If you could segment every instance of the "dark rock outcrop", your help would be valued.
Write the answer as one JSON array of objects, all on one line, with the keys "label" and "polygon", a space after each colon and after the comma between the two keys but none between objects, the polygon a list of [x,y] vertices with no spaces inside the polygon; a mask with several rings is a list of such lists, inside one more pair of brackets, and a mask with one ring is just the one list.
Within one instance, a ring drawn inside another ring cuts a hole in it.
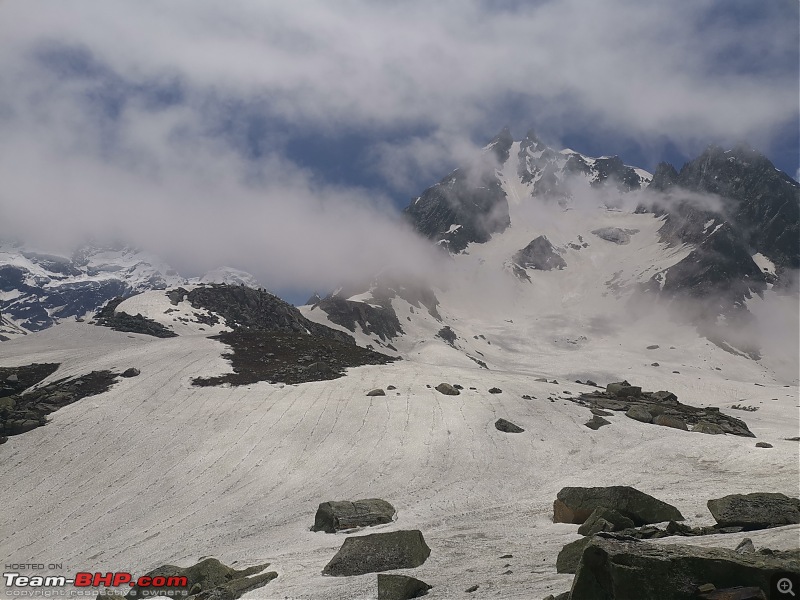
[{"label": "dark rock outcrop", "polygon": [[353,501],[332,501],[321,503],[316,513],[312,531],[323,531],[328,533],[360,527],[367,527],[382,524],[391,523],[396,513],[395,508],[387,501],[380,499],[364,499]]},{"label": "dark rock outcrop", "polygon": [[7,368],[0,368],[0,377],[7,373],[3,389],[10,394],[0,396],[0,435],[5,437],[22,434],[47,424],[47,415],[63,407],[87,397],[106,392],[117,380],[117,374],[107,371],[94,371],[79,377],[63,378],[33,389],[26,389],[57,370],[58,364],[36,364],[23,367]]},{"label": "dark rock outcrop", "polygon": [[546,236],[542,235],[534,239],[524,248],[515,253],[512,259],[514,264],[523,269],[545,270],[562,269],[566,266],[566,262],[556,251],[552,244]]},{"label": "dark rock outcrop", "polygon": [[396,569],[418,567],[426,561],[431,551],[419,530],[403,530],[393,532],[347,537],[340,549],[323,570],[323,575],[342,576],[350,576]]},{"label": "dark rock outcrop", "polygon": [[362,302],[352,301],[336,296],[331,296],[319,301],[313,308],[318,308],[327,314],[330,321],[342,326],[352,332],[356,332],[356,324],[360,327],[366,335],[376,335],[383,341],[389,340],[403,333],[399,320],[390,302],[383,305],[375,305]]},{"label": "dark rock outcrop", "polygon": [[645,493],[628,486],[611,486],[609,487],[565,487],[557,494],[557,498],[554,502],[554,522],[582,524],[598,508],[613,509],[631,520],[638,525],[674,520],[684,520],[678,509]]},{"label": "dark rock outcrop", "polygon": [[[631,385],[626,381],[608,384],[605,392],[599,391],[581,394],[578,398],[569,395],[565,398],[594,410],[624,411],[628,416],[644,423],[661,424],[687,430],[690,425],[694,431],[711,434],[724,433],[746,437],[755,437],[743,421],[720,412],[718,408],[711,407],[699,408],[680,403],[675,395],[669,391],[643,392],[640,387]],[[646,420],[649,413],[650,421]]]},{"label": "dark rock outcrop", "polygon": [[757,553],[739,554],[732,550],[678,545],[657,546],[646,542],[609,539],[600,534],[592,538],[584,550],[577,568],[570,595],[570,600],[607,600],[611,598],[646,600],[686,600],[697,599],[700,586],[711,584],[720,590],[736,586],[750,586],[769,591],[772,577],[782,572],[800,573],[800,552],[796,551],[766,555]]},{"label": "dark rock outcrop", "polygon": [[778,493],[752,493],[750,494],[735,494],[716,499],[708,500],[707,505],[709,510],[716,521],[721,527],[740,526],[746,529],[759,529],[791,524],[800,523],[800,499],[791,497]]},{"label": "dark rock outcrop", "polygon": [[507,127],[490,142],[492,152],[469,167],[457,169],[433,186],[427,189],[405,209],[404,214],[417,232],[442,246],[452,253],[462,252],[470,243],[486,243],[492,234],[504,231],[510,224],[508,201],[495,171],[498,161],[502,164],[508,157],[508,152],[514,141]]},{"label": "dark rock outcrop", "polygon": [[407,600],[424,596],[432,586],[418,579],[406,575],[388,574],[379,573],[377,576],[378,592],[378,600]]},{"label": "dark rock outcrop", "polygon": [[583,424],[587,427],[595,431],[599,429],[604,426],[612,424],[611,422],[601,416],[597,415],[593,415],[591,419]]},{"label": "dark rock outcrop", "polygon": [[140,314],[135,315],[131,315],[122,311],[116,311],[117,307],[125,300],[121,297],[117,297],[109,302],[95,314],[94,321],[95,325],[105,326],[117,331],[143,334],[161,338],[177,337],[177,334],[164,325],[153,320],[145,317]]}]

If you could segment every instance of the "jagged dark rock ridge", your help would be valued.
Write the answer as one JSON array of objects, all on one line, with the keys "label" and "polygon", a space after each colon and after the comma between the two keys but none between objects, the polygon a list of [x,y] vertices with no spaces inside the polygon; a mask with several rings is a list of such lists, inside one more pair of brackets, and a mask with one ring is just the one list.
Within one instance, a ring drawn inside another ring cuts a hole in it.
[{"label": "jagged dark rock ridge", "polygon": [[505,128],[490,143],[484,160],[469,167],[457,169],[427,190],[407,207],[404,213],[417,231],[424,236],[443,246],[452,253],[462,252],[470,243],[482,243],[488,241],[492,234],[504,231],[510,224],[509,210],[506,195],[495,173],[495,167],[507,161],[513,140],[509,129]]},{"label": "jagged dark rock ridge", "polygon": [[542,235],[534,239],[524,248],[515,253],[512,259],[515,266],[521,269],[549,270],[556,269],[562,269],[566,267],[566,263],[553,246],[546,236]]}]

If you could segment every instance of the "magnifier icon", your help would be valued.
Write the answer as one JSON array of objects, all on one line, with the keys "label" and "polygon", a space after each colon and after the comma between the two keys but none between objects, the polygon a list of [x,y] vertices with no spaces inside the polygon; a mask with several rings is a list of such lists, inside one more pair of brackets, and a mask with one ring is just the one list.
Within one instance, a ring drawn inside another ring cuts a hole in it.
[{"label": "magnifier icon", "polygon": [[780,578],[777,583],[777,590],[782,594],[786,594],[796,597],[796,595],[793,590],[793,585],[792,581],[788,578]]}]

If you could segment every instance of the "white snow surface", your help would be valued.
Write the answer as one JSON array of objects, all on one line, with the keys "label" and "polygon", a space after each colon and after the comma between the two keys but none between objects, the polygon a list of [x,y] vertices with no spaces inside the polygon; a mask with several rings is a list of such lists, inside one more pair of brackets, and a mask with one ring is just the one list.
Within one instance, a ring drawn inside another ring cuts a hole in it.
[{"label": "white snow surface", "polygon": [[[788,388],[759,363],[724,352],[685,328],[641,328],[595,335],[551,314],[523,326],[506,315],[492,322],[456,320],[456,314],[442,314],[466,332],[484,332],[486,339],[457,340],[471,352],[481,349],[492,370],[479,369],[462,351],[432,337],[440,323],[417,308],[407,336],[395,341],[406,359],[390,365],[354,368],[342,379],[291,386],[263,383],[238,387],[193,387],[191,378],[230,372],[223,346],[194,325],[178,322],[180,337],[165,339],[122,333],[84,323],[67,323],[0,345],[0,365],[50,361],[63,364],[50,380],[100,369],[140,368],[141,376],[120,380],[109,392],[80,401],[51,414],[52,423],[0,445],[3,485],[0,552],[14,562],[62,563],[75,570],[144,572],[163,564],[189,565],[208,555],[240,568],[267,561],[280,577],[245,598],[376,598],[375,574],[339,579],[320,575],[347,535],[309,532],[319,502],[374,497],[388,499],[399,511],[396,522],[360,533],[420,528],[433,552],[424,566],[406,572],[435,586],[431,597],[461,597],[465,588],[479,583],[475,598],[539,598],[569,589],[572,576],[554,572],[559,548],[577,537],[575,525],[552,524],[552,502],[562,486],[631,485],[677,506],[691,524],[712,524],[705,501],[731,493],[775,491],[797,496],[798,444],[784,439],[798,434],[797,387]],[[650,390],[669,389],[687,404],[716,406],[745,420],[755,434],[775,448],[759,449],[752,438],[706,435],[643,424],[615,412],[611,425],[594,432],[583,426],[590,412],[563,398],[591,389],[571,381],[591,376],[601,383],[625,378]],[[172,306],[161,291],[129,299],[119,308],[156,317]],[[778,547],[796,544],[798,527],[762,532],[756,544]],[[493,423],[503,416],[527,430],[514,436],[497,431]],[[465,386],[461,396],[444,396],[429,387],[444,381]],[[581,306],[581,296],[569,297],[567,287],[555,307]],[[366,397],[368,389],[396,385],[385,397]],[[729,409],[735,403],[758,406],[757,412],[739,413]],[[399,314],[411,314],[405,301],[394,301]],[[730,536],[721,542],[731,546],[743,536]],[[559,384],[534,381],[543,375]]]}]

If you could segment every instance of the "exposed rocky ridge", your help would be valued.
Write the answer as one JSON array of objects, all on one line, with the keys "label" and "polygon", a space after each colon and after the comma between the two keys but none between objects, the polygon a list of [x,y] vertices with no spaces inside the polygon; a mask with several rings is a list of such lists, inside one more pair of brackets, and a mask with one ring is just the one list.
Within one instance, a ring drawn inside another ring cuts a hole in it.
[{"label": "exposed rocky ridge", "polygon": [[138,333],[161,338],[166,338],[175,337],[178,335],[162,324],[141,315],[142,314],[131,315],[122,311],[116,311],[117,307],[125,300],[121,297],[117,297],[109,302],[96,313],[93,323],[100,326],[108,327],[114,330],[122,332]]},{"label": "exposed rocky ridge", "polygon": [[382,340],[386,341],[404,333],[396,314],[391,305],[385,306],[374,305],[363,302],[349,301],[337,296],[330,296],[316,303],[311,310],[318,308],[327,314],[330,321],[344,327],[350,331],[355,332],[358,324],[366,335],[375,334]]},{"label": "exposed rocky ridge", "polygon": [[[755,252],[761,252],[780,267],[800,268],[800,248],[797,243],[800,238],[800,184],[774,166],[766,157],[749,147],[741,145],[727,151],[720,147],[711,145],[698,158],[686,164],[679,172],[664,162],[657,169],[650,187],[654,190],[672,192],[679,197],[681,189],[697,192],[715,194],[723,199],[723,217],[742,234],[742,241]],[[687,237],[694,232],[682,229],[684,241],[694,241]],[[676,233],[675,228],[666,227],[665,234]],[[663,214],[665,209],[660,209],[657,213]],[[674,218],[667,216],[668,223]]]},{"label": "exposed rocky ridge", "polygon": [[531,129],[520,143],[518,173],[522,183],[533,183],[532,195],[562,201],[572,197],[571,178],[581,176],[587,179],[592,187],[600,188],[610,186],[622,193],[640,189],[648,184],[649,180],[643,177],[632,167],[623,164],[620,158],[616,156],[611,157],[591,158],[570,150],[557,151],[543,143],[536,135]]},{"label": "exposed rocky ridge", "polygon": [[119,375],[110,371],[93,371],[79,377],[63,378],[40,387],[32,387],[57,370],[59,364],[33,364],[21,367],[0,368],[0,381],[2,381],[2,397],[0,397],[0,443],[6,441],[7,437],[24,433],[47,424],[47,415],[59,409],[87,397],[105,392],[116,382]]},{"label": "exposed rocky ridge", "polygon": [[356,344],[352,337],[342,332],[311,321],[304,317],[297,308],[264,290],[247,287],[242,285],[213,284],[206,286],[198,286],[189,291],[183,288],[178,288],[167,292],[171,300],[175,304],[186,298],[194,308],[207,310],[223,317],[229,327],[263,332],[309,334],[317,337],[335,340],[345,344]]},{"label": "exposed rocky ridge", "polygon": [[501,164],[507,160],[513,140],[506,128],[489,145],[485,159],[471,166],[457,169],[445,177],[440,182],[426,190],[405,209],[404,214],[418,232],[453,253],[461,252],[471,243],[483,243],[489,240],[492,234],[504,231],[510,224],[508,201],[495,171],[496,162]]}]

